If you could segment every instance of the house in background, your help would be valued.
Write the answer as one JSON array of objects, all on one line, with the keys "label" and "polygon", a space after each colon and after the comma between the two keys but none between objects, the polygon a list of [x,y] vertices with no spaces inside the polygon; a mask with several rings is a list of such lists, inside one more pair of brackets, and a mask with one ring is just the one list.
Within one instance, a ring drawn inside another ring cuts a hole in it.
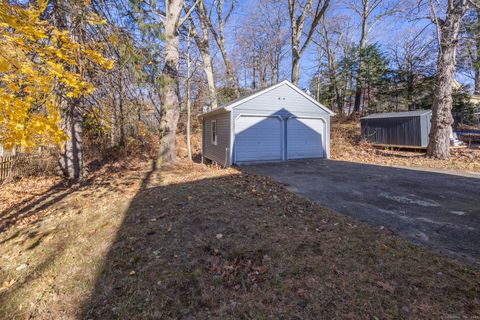
[{"label": "house in background", "polygon": [[202,139],[202,157],[224,166],[256,162],[268,162],[310,158],[329,158],[330,152],[330,118],[334,113],[287,80],[275,85],[234,101],[229,104],[204,113],[200,116],[203,124]]}]

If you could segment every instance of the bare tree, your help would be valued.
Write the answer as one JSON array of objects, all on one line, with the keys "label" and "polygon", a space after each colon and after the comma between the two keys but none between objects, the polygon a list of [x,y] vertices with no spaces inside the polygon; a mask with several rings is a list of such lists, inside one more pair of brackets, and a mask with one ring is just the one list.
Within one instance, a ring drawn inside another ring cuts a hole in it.
[{"label": "bare tree", "polygon": [[[415,96],[416,88],[422,88],[421,86],[429,77],[434,74],[434,66],[431,57],[434,50],[433,44],[434,40],[432,36],[427,34],[424,27],[422,30],[411,29],[404,31],[400,38],[391,49],[391,62],[396,71],[395,74],[398,79],[399,83],[404,83],[406,87],[406,91],[405,104],[409,110],[414,110],[418,108],[417,102]],[[399,102],[397,98],[396,104],[398,109]]]},{"label": "bare tree", "polygon": [[240,92],[238,82],[235,71],[232,64],[227,51],[225,43],[225,26],[232,14],[236,4],[236,0],[231,0],[230,6],[225,16],[223,10],[225,4],[224,0],[219,0],[214,2],[216,17],[217,25],[216,27],[212,21],[211,13],[209,16],[208,23],[213,36],[220,50],[225,66],[227,79],[231,89],[232,89],[234,96],[238,98],[240,96]]},{"label": "bare tree", "polygon": [[[256,4],[240,23],[240,27],[237,36],[237,50],[241,64],[245,68],[251,70],[251,81],[253,89],[257,88],[259,83],[259,87],[264,88],[272,84],[279,82],[282,69],[281,66],[283,60],[287,53],[288,29],[285,27],[288,21],[285,17],[286,12],[284,6],[276,0],[260,0]],[[262,24],[258,24],[257,21],[262,21]]]},{"label": "bare tree", "polygon": [[165,58],[165,63],[162,71],[160,97],[161,104],[160,117],[160,150],[159,159],[165,162],[176,162],[176,134],[180,112],[179,81],[179,29],[189,17],[200,0],[197,0],[194,4],[185,14],[182,18],[181,14],[184,6],[184,0],[165,0],[165,11],[156,10],[156,3],[150,3],[151,11],[158,15],[162,19],[162,23],[164,27],[164,38],[165,46],[164,50]]},{"label": "bare tree", "polygon": [[355,91],[354,112],[360,112],[361,101],[362,101],[363,84],[361,75],[364,69],[364,57],[367,44],[367,36],[376,24],[383,18],[396,12],[400,5],[400,2],[394,1],[393,2],[386,0],[349,0],[348,4],[360,18],[361,22],[358,58],[358,73],[356,87]]},{"label": "bare tree", "polygon": [[[57,89],[59,97],[59,102],[62,112],[62,128],[68,137],[66,142],[60,153],[59,165],[64,177],[70,180],[78,180],[82,178],[84,172],[83,151],[83,134],[82,99],[76,98],[67,98],[62,91],[60,84]],[[77,42],[82,42],[81,34],[84,27],[81,17],[85,12],[86,7],[81,4],[72,3],[67,0],[56,0],[52,1],[53,9],[53,18],[55,26],[61,30],[68,30],[72,38]],[[76,66],[75,70],[83,75],[85,71]]]},{"label": "bare tree", "polygon": [[472,10],[466,14],[461,28],[459,46],[459,56],[458,63],[459,71],[473,80],[474,84],[473,90],[476,95],[480,94],[480,7],[474,6],[473,10]]},{"label": "bare tree", "polygon": [[[324,15],[321,20],[320,25],[322,27],[317,30],[317,36],[311,41],[316,44],[326,58],[327,74],[329,81],[329,90],[334,98],[333,99],[332,107],[335,103],[337,111],[341,114],[343,113],[343,105],[339,85],[338,74],[337,57],[341,48],[342,43],[344,40],[344,30],[341,25],[345,23],[345,19],[337,17],[328,20]],[[317,80],[317,95],[320,93],[320,79]],[[321,58],[319,64],[319,71],[318,78],[320,77],[320,72]],[[316,98],[319,100],[320,96]]]},{"label": "bare tree", "polygon": [[[208,88],[209,90],[210,104],[212,108],[217,108],[218,104],[217,99],[217,94],[216,90],[214,73],[210,49],[209,24],[209,18],[208,18],[204,0],[201,0],[198,4],[195,11],[197,14],[200,26],[201,27],[197,27],[192,17],[190,17],[190,24],[193,26],[190,32],[194,39],[198,49],[202,57],[205,75],[207,79]],[[187,12],[192,7],[186,6]]]},{"label": "bare tree", "polygon": [[[470,4],[467,0],[448,0],[445,8],[439,8],[430,0],[430,5],[432,14],[431,17],[437,28],[439,36],[439,48],[437,66],[437,72],[434,91],[434,98],[432,108],[432,126],[429,138],[429,144],[427,150],[427,155],[432,158],[445,159],[449,158],[449,153],[450,137],[452,130],[453,118],[451,113],[453,98],[452,99],[453,82],[455,78],[456,66],[456,52],[461,21]],[[443,18],[438,15],[438,14],[439,9],[446,12]]]},{"label": "bare tree", "polygon": [[[309,44],[316,28],[317,27],[329,4],[330,0],[307,0],[303,1],[293,0],[288,0],[288,5],[290,21],[291,25],[292,65],[291,79],[294,84],[298,84],[300,77],[300,62],[302,56]],[[308,28],[305,27],[305,23],[310,16],[312,20]],[[301,42],[303,36],[304,38],[303,45]],[[312,13],[313,6],[315,8]]]},{"label": "bare tree", "polygon": [[187,149],[188,153],[188,157],[191,162],[192,158],[191,137],[191,51],[191,43],[192,25],[191,21],[188,26],[187,40],[186,63],[187,71],[185,84],[186,88],[186,94],[185,94],[187,114],[186,135]]}]

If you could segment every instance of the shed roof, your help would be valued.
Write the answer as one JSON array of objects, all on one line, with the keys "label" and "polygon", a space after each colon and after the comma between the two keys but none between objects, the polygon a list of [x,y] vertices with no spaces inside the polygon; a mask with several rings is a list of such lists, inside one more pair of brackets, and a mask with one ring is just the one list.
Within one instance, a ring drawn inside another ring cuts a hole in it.
[{"label": "shed roof", "polygon": [[235,107],[243,103],[259,96],[283,85],[287,85],[288,86],[309,100],[321,109],[325,111],[331,115],[335,115],[335,113],[328,108],[324,106],[306,93],[302,90],[287,80],[285,80],[274,85],[267,88],[255,91],[248,94],[239,98],[229,102],[229,103],[204,113],[199,116],[202,117],[219,113],[231,111]]},{"label": "shed roof", "polygon": [[378,113],[377,113],[366,116],[361,118],[362,119],[373,119],[392,118],[409,117],[413,117],[420,116],[428,114],[432,112],[431,110],[415,110],[417,111],[399,112]]}]

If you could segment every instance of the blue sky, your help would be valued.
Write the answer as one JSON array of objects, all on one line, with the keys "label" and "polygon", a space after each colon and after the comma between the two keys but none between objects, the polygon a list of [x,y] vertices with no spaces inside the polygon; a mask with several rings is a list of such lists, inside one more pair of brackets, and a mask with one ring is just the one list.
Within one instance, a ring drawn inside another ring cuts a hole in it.
[{"label": "blue sky", "polygon": [[[428,19],[408,19],[410,9],[414,6],[412,1],[409,6],[407,2],[412,0],[405,0],[404,5],[400,7],[402,11],[395,15],[382,19],[372,30],[368,38],[369,43],[377,43],[381,46],[382,50],[386,52],[393,46],[400,41],[404,33],[408,30],[421,30],[425,28],[422,36],[429,37],[434,37],[435,28]],[[328,13],[329,16],[342,15],[350,17],[352,25],[351,32],[356,43],[359,37],[360,21],[356,14],[342,1],[332,1]],[[307,87],[309,82],[316,70],[316,50],[315,45],[311,44],[302,59],[301,68],[301,75],[300,86]],[[241,24],[242,18],[249,14],[255,7],[257,0],[239,0],[233,17],[230,23],[230,27]],[[284,60],[284,70],[290,71],[290,55]],[[387,0],[385,4],[392,4],[398,1],[390,2]],[[228,39],[231,45],[233,39]],[[432,59],[437,59],[434,54]],[[288,0],[283,0],[286,4]],[[230,36],[227,32],[227,38]],[[285,75],[289,78],[289,74]]]}]

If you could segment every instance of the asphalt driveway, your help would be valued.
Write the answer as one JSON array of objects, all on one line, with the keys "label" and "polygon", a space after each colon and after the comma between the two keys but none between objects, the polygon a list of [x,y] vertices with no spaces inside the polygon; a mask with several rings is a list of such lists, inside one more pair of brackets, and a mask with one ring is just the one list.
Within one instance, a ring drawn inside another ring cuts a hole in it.
[{"label": "asphalt driveway", "polygon": [[292,191],[322,205],[370,224],[386,227],[403,237],[412,241],[480,265],[480,175],[449,172],[428,171],[388,167],[329,160],[310,160],[278,163],[259,164],[246,167],[247,171],[271,176]]}]

